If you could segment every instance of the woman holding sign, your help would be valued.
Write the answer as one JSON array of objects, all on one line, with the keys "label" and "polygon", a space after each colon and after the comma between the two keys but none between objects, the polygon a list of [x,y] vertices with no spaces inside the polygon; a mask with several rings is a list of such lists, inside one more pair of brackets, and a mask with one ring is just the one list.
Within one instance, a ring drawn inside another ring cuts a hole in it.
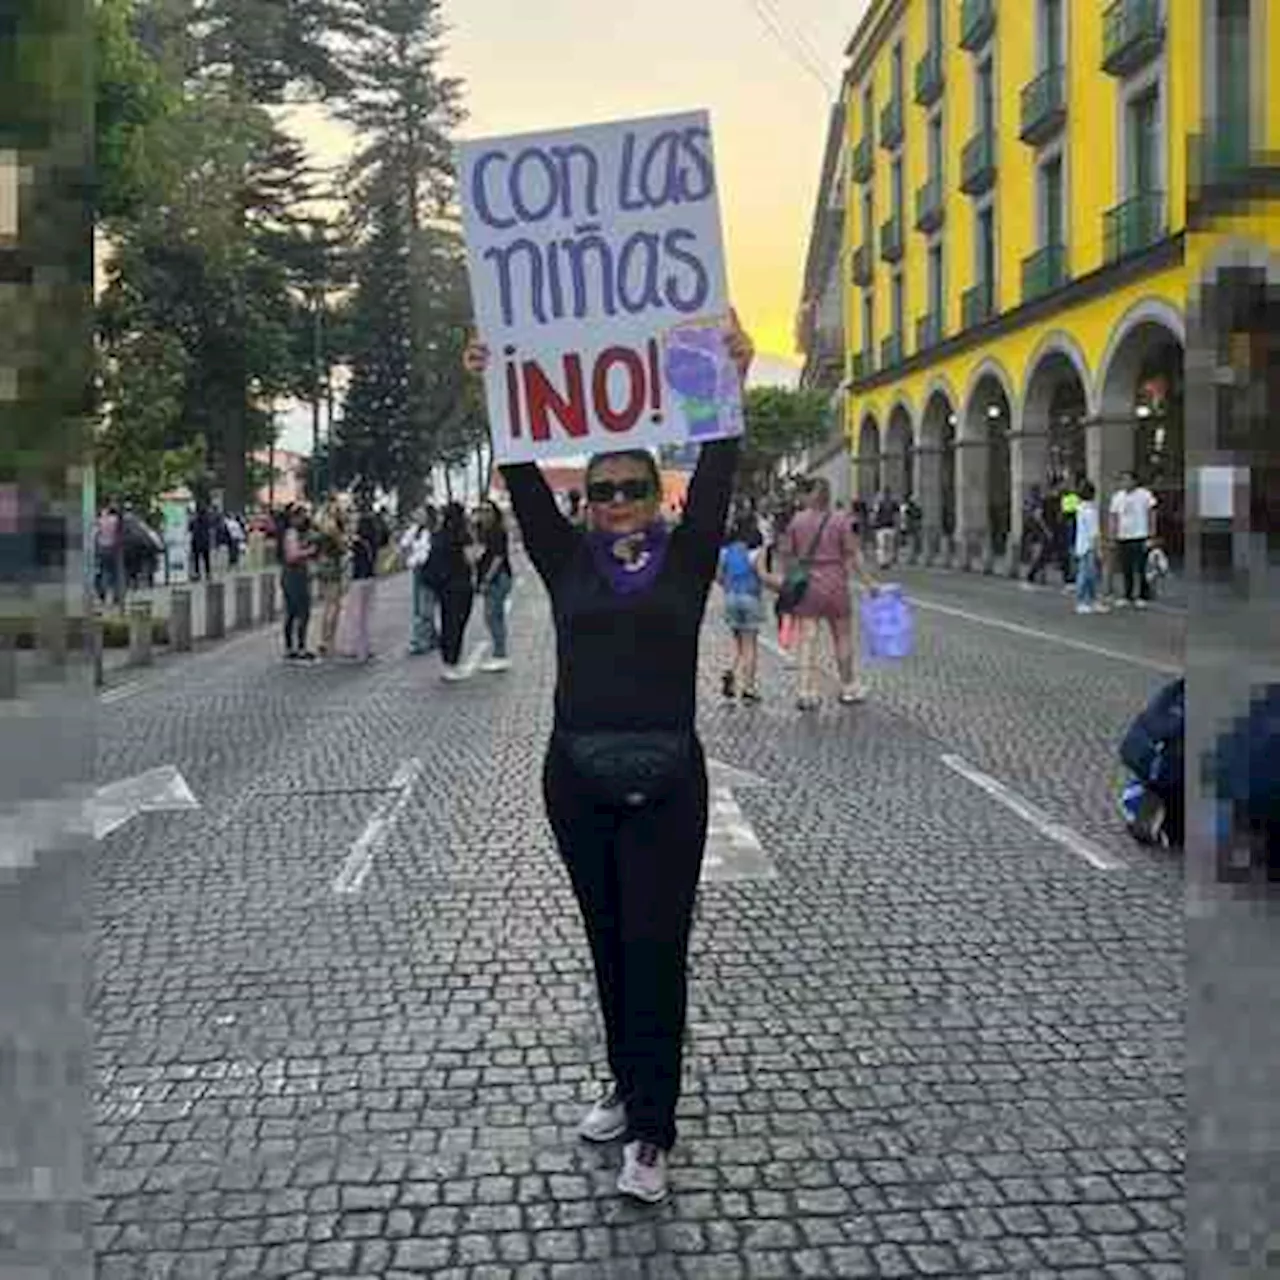
[{"label": "woman holding sign", "polygon": [[[502,467],[528,553],[552,600],[558,658],[554,727],[542,776],[547,812],[580,905],[593,955],[614,1085],[584,1118],[580,1132],[587,1141],[626,1140],[619,1191],[652,1204],[667,1197],[667,1153],[674,1144],[686,1014],[688,940],[706,838],[708,789],[704,755],[694,728],[699,632],[724,532],[739,449],[736,438],[703,445],[681,523],[671,531],[661,519],[660,475],[652,455],[642,449],[593,457],[586,473],[587,527],[579,530],[562,515],[536,463]],[[754,352],[735,315],[724,340],[743,380]],[[475,342],[465,356],[468,370],[483,372],[490,353]]]}]

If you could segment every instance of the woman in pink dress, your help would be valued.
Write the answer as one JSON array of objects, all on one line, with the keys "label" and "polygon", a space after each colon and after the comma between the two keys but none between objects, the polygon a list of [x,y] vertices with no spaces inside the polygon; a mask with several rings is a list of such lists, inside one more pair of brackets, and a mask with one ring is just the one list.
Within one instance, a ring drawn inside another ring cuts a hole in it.
[{"label": "woman in pink dress", "polygon": [[856,667],[855,614],[850,600],[849,577],[853,572],[870,592],[879,590],[877,581],[867,572],[848,515],[831,509],[830,485],[824,478],[813,481],[806,505],[792,520],[780,544],[784,573],[801,563],[808,572],[808,586],[794,613],[799,627],[798,656],[798,706],[804,711],[819,707],[818,645],[821,623],[825,620],[832,639],[840,681],[840,703],[847,705],[863,701],[866,695]]}]

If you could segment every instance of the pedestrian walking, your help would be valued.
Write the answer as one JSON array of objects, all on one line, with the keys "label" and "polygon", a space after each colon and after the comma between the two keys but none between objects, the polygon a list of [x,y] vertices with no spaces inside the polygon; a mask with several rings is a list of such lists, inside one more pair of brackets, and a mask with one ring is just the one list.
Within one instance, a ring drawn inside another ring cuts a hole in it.
[{"label": "pedestrian walking", "polygon": [[1054,552],[1054,537],[1046,517],[1046,500],[1041,486],[1036,484],[1031,487],[1023,506],[1023,524],[1024,556],[1029,562],[1025,583],[1029,585],[1043,584],[1047,567]]},{"label": "pedestrian walking", "polygon": [[193,572],[192,577],[194,581],[200,580],[202,576],[207,579],[212,577],[211,555],[215,529],[214,514],[202,503],[197,503],[189,525]]},{"label": "pedestrian walking", "polygon": [[[560,513],[542,474],[534,463],[502,468],[528,553],[551,598],[558,652],[555,725],[544,768],[544,793],[549,818],[579,902],[593,956],[614,1084],[586,1115],[579,1132],[589,1141],[625,1140],[620,1192],[656,1204],[668,1196],[668,1154],[675,1141],[687,999],[687,950],[708,822],[706,760],[695,730],[698,642],[706,602],[716,569],[740,448],[737,439],[703,444],[681,522],[672,530],[661,518],[661,478],[655,459],[644,449],[596,455],[587,466],[588,531],[579,531]],[[735,319],[727,343],[744,382],[753,351]],[[474,343],[466,355],[469,369],[482,371],[490,353]]]},{"label": "pedestrian walking", "polygon": [[282,590],[285,607],[284,635],[285,641],[285,659],[292,660],[313,661],[315,655],[308,650],[306,644],[311,608],[310,564],[316,550],[310,534],[308,515],[302,507],[296,505],[288,513],[283,545]]},{"label": "pedestrian walking", "polygon": [[482,665],[482,670],[489,672],[503,672],[511,667],[508,650],[507,605],[514,583],[509,553],[509,540],[502,511],[491,501],[484,501],[476,514],[480,553],[476,571],[477,592],[484,601],[484,615],[491,642],[491,655]]},{"label": "pedestrian walking", "polygon": [[104,604],[109,594],[117,608],[122,608],[125,588],[124,559],[124,521],[118,506],[112,504],[104,508],[98,516],[95,532],[96,582],[99,600]]},{"label": "pedestrian walking", "polygon": [[[897,525],[897,507],[891,494],[887,489],[882,489],[876,501],[872,516],[877,564],[881,570],[891,567],[896,561]],[[837,519],[842,527],[846,523],[842,512],[837,512]]]},{"label": "pedestrian walking", "polygon": [[867,692],[858,675],[858,659],[855,642],[855,615],[850,601],[849,576],[854,573],[868,590],[878,590],[878,582],[865,570],[862,553],[849,521],[832,514],[830,487],[826,479],[817,479],[811,485],[807,505],[792,519],[781,545],[784,607],[788,585],[803,580],[804,588],[791,610],[798,622],[798,706],[803,710],[813,710],[820,706],[818,660],[818,648],[821,626],[825,621],[832,640],[840,684],[839,700],[844,706],[864,701]]},{"label": "pedestrian walking", "polygon": [[237,515],[229,512],[224,518],[224,526],[230,569],[236,569],[240,563],[247,536],[243,524]]},{"label": "pedestrian walking", "polygon": [[319,590],[321,606],[321,638],[319,648],[320,656],[326,658],[335,654],[337,635],[346,586],[348,547],[350,536],[345,512],[336,497],[331,496],[320,518],[316,532],[315,580]]},{"label": "pedestrian walking", "polygon": [[724,594],[725,619],[733,641],[734,657],[731,668],[723,674],[722,687],[724,696],[731,700],[739,696],[750,705],[760,701],[757,681],[759,632],[764,620],[762,581],[763,540],[754,517],[744,511],[738,517],[720,554],[718,578]]},{"label": "pedestrian walking", "polygon": [[1079,491],[1079,478],[1065,482],[1059,505],[1060,517],[1058,530],[1059,540],[1059,557],[1062,568],[1064,591],[1070,591],[1075,585],[1076,564],[1075,549],[1075,531],[1077,514],[1081,498]]},{"label": "pedestrian walking", "polygon": [[460,504],[452,502],[445,507],[440,528],[433,540],[429,569],[430,580],[440,600],[441,616],[441,650],[443,662],[442,678],[448,682],[463,680],[469,673],[459,665],[466,629],[474,603],[472,551],[473,542],[465,511]]},{"label": "pedestrian walking", "polygon": [[1099,600],[1099,588],[1102,574],[1100,517],[1096,500],[1096,488],[1086,479],[1079,484],[1078,494],[1079,500],[1074,513],[1074,540],[1076,600],[1076,613],[1081,614],[1107,613],[1110,609]]},{"label": "pedestrian walking", "polygon": [[439,517],[435,507],[428,505],[418,512],[415,520],[402,536],[399,547],[402,560],[411,574],[412,588],[412,618],[409,651],[411,656],[425,655],[439,647],[438,600],[427,575],[433,536],[439,526]]},{"label": "pedestrian walking", "polygon": [[347,595],[346,610],[349,621],[346,650],[349,656],[365,664],[373,657],[371,642],[371,622],[374,605],[379,554],[388,535],[385,526],[366,503],[357,520],[350,544],[351,568],[351,582]]},{"label": "pedestrian walking", "polygon": [[1118,604],[1131,605],[1140,609],[1145,608],[1151,596],[1151,589],[1146,570],[1149,541],[1154,531],[1154,514],[1156,499],[1149,490],[1139,484],[1133,472],[1127,471],[1121,474],[1119,490],[1113,495],[1110,506],[1111,535],[1115,543],[1124,584],[1124,598]]}]

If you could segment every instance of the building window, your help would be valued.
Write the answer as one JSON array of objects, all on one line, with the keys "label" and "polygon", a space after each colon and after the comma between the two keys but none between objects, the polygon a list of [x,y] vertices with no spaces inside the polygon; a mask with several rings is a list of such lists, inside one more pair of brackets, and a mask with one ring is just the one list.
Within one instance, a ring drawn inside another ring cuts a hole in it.
[{"label": "building window", "polygon": [[904,97],[904,62],[905,56],[903,44],[900,40],[895,46],[893,50],[891,70],[892,80],[892,102],[902,103]]},{"label": "building window", "polygon": [[1042,70],[1050,70],[1064,65],[1063,15],[1062,0],[1041,0],[1040,9],[1040,46],[1042,53]]},{"label": "building window", "polygon": [[1056,156],[1040,168],[1041,224],[1041,244],[1046,247],[1064,245],[1065,230],[1063,170],[1062,156]]},{"label": "building window", "polygon": [[866,290],[863,295],[862,306],[862,349],[865,356],[869,358],[874,346],[874,299],[871,290]]},{"label": "building window", "polygon": [[928,256],[928,303],[929,313],[940,333],[943,307],[943,247],[941,242],[930,246]]},{"label": "building window", "polygon": [[1219,150],[1228,149],[1233,158],[1247,156],[1249,152],[1251,100],[1250,95],[1251,43],[1250,0],[1216,0],[1213,35],[1216,46],[1213,136],[1219,141]]},{"label": "building window", "polygon": [[874,102],[873,87],[869,84],[863,91],[863,137],[869,139],[874,135]]},{"label": "building window", "polygon": [[904,320],[904,277],[901,271],[895,273],[892,279],[891,306],[891,335],[900,338],[903,332]]},{"label": "building window", "polygon": [[943,120],[940,112],[930,119],[928,131],[928,170],[930,178],[940,179],[942,174],[944,150],[943,143]]},{"label": "building window", "polygon": [[1159,190],[1159,97],[1157,87],[1134,98],[1128,105],[1128,129],[1129,196],[1140,196]]},{"label": "building window", "polygon": [[987,58],[977,67],[977,83],[976,118],[980,132],[989,133],[994,130],[995,118],[994,83],[993,62]]},{"label": "building window", "polygon": [[943,47],[943,11],[942,0],[929,0],[928,15],[928,25],[929,47],[930,51],[940,51]]},{"label": "building window", "polygon": [[868,186],[863,190],[862,205],[862,243],[869,248],[873,244],[874,224],[874,201],[872,189]]},{"label": "building window", "polygon": [[894,159],[891,172],[892,182],[892,216],[896,219],[902,219],[904,215],[904,184],[903,163],[900,157]]},{"label": "building window", "polygon": [[994,208],[988,205],[977,214],[977,224],[976,249],[977,255],[976,270],[978,283],[984,287],[989,297],[993,297],[995,270],[995,249]]}]

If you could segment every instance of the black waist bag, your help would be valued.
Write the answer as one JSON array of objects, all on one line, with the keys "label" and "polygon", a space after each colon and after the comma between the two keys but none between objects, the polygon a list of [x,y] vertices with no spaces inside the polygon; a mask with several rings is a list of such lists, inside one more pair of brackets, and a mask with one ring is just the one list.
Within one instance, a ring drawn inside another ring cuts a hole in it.
[{"label": "black waist bag", "polygon": [[593,793],[599,803],[621,807],[639,807],[663,798],[689,776],[695,764],[692,732],[677,730],[609,731],[557,734],[557,742],[572,770]]}]

